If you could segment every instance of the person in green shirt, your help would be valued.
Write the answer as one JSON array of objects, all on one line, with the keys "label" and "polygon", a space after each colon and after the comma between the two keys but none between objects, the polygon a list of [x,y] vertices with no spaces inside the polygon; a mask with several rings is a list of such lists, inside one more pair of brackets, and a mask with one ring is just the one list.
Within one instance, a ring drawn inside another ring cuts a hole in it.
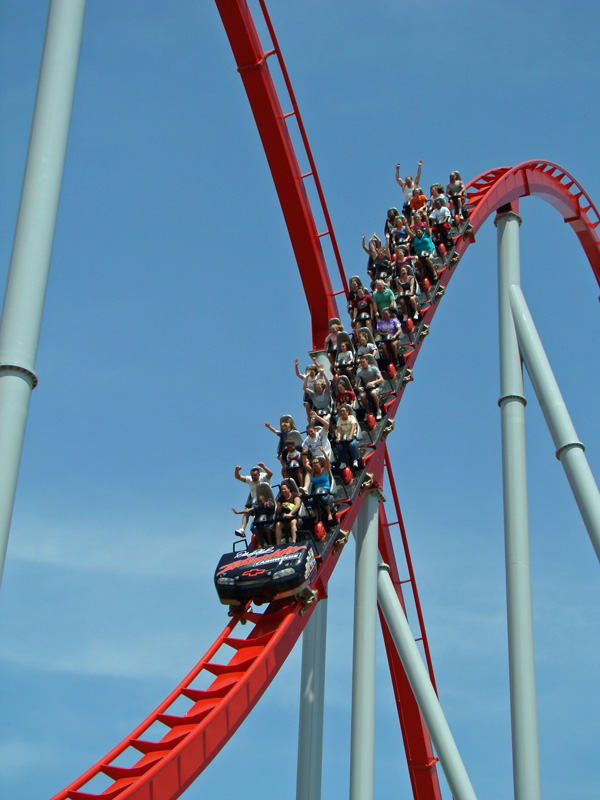
[{"label": "person in green shirt", "polygon": [[378,319],[382,318],[383,309],[390,308],[397,312],[395,297],[394,293],[390,287],[386,285],[382,279],[376,281],[376,287],[372,296],[375,307],[375,312]]}]

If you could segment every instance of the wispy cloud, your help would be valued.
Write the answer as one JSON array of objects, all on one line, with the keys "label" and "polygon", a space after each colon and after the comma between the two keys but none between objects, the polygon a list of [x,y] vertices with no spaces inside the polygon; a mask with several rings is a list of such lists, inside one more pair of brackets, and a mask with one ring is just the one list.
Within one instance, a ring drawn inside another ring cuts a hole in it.
[{"label": "wispy cloud", "polygon": [[31,515],[22,521],[18,535],[13,536],[10,543],[10,559],[65,569],[120,575],[171,578],[208,577],[213,572],[218,556],[226,547],[214,537],[205,535],[207,530],[222,530],[224,526],[220,519],[205,518],[195,524],[182,515],[180,519],[171,516],[162,518],[142,512],[133,519],[116,521],[109,518],[83,518],[56,523]]},{"label": "wispy cloud", "polygon": [[39,769],[40,767],[51,763],[51,757],[47,749],[41,747],[31,740],[14,739],[8,741],[0,742],[0,774],[3,778],[12,776],[16,773],[21,773],[28,769],[33,768]]}]

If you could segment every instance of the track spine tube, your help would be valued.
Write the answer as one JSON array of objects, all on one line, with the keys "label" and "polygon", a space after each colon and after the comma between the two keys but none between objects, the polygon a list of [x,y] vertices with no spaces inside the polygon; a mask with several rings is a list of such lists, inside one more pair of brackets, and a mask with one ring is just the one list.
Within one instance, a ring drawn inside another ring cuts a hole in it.
[{"label": "track spine tube", "polygon": [[425,721],[453,795],[456,800],[477,800],[472,786],[425,666],[422,660],[404,612],[393,586],[387,565],[380,564],[378,569],[377,588],[378,601]]},{"label": "track spine tube", "polygon": [[419,624],[426,661],[431,681],[437,694],[437,689],[430,649],[426,632],[424,618],[418,592],[416,580],[405,527],[402,515],[396,486],[386,447],[386,469],[387,473],[402,541],[403,549],[414,601],[417,617]]},{"label": "track spine tube", "polygon": [[509,297],[514,319],[521,354],[544,415],[556,448],[556,457],[562,464],[596,554],[600,561],[600,493],[586,458],[584,446],[579,440],[534,324],[521,290],[518,286],[512,285],[509,289]]},{"label": "track spine tube", "polygon": [[352,695],[350,787],[350,800],[373,800],[374,796],[376,648],[378,535],[378,499],[373,491],[367,491],[354,530],[356,542]]},{"label": "track spine tube", "polygon": [[327,599],[322,599],[315,608],[303,634],[298,750],[296,800],[320,800],[321,796],[325,677],[327,612]]},{"label": "track spine tube", "polygon": [[44,47],[18,216],[0,327],[0,583],[2,578],[22,453],[31,392],[37,383],[35,367],[63,176],[79,59],[85,12],[85,0],[52,0],[49,8]]},{"label": "track spine tube", "polygon": [[[402,734],[405,745],[405,752],[414,800],[442,800],[437,770],[437,759],[434,753],[430,736],[396,647],[390,629],[379,603],[379,616]],[[389,567],[390,578],[400,604],[405,614],[405,607],[400,578],[390,535],[390,526],[387,520],[385,504],[379,504],[379,548],[380,558]],[[420,622],[422,644],[426,644],[426,636],[422,621]],[[437,696],[437,690],[430,670],[430,678]],[[413,584],[413,594],[416,603],[416,584]],[[413,582],[415,578],[409,578],[409,582]],[[390,475],[390,484],[394,483]]]},{"label": "track spine tube", "polygon": [[541,785],[533,629],[527,486],[525,428],[522,366],[509,297],[510,284],[520,285],[519,227],[522,219],[511,210],[502,209],[495,221],[498,231],[498,284],[499,298],[501,421],[507,609],[512,740],[515,800],[541,800]]}]

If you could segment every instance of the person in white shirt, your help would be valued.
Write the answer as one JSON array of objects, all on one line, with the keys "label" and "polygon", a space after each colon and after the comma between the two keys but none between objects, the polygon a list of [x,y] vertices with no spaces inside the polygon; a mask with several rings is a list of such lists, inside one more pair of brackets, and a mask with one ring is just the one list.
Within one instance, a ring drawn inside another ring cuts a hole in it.
[{"label": "person in white shirt", "polygon": [[[249,495],[245,505],[249,509],[253,503],[257,502],[256,492],[258,484],[264,482],[270,485],[270,483],[273,473],[264,463],[258,461],[258,465],[250,470],[250,474],[247,476],[241,474],[241,466],[236,465],[234,472],[234,477],[238,480],[248,485],[249,489]],[[245,536],[245,531],[249,518],[249,514],[244,514],[242,521],[241,527],[234,532],[241,537]]]},{"label": "person in white shirt", "polygon": [[327,419],[314,415],[306,430],[307,435],[302,444],[303,464],[306,471],[306,475],[303,489],[307,490],[310,483],[311,465],[313,459],[321,456],[321,448],[323,448],[328,458],[333,461],[333,452],[328,437],[329,427],[329,422]]}]

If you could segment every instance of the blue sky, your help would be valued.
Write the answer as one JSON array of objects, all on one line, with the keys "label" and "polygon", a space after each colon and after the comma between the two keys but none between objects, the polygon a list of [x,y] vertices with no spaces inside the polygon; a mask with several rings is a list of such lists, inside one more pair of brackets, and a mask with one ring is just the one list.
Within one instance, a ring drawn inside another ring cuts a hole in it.
[{"label": "blue sky", "polygon": [[[301,387],[292,366],[310,347],[310,321],[286,231],[248,104],[216,9],[211,2],[89,2],[70,140],[37,368],[40,382],[33,396],[0,604],[0,673],[3,725],[0,735],[0,785],[5,796],[48,798],[102,756],[153,709],[207,649],[227,621],[212,585],[213,566],[230,544],[236,521],[229,509],[245,499],[233,477],[235,464],[274,463],[275,439],[262,425],[284,413],[301,414]],[[393,165],[413,172],[420,157],[426,186],[457,168],[466,180],[490,168],[540,157],[560,163],[597,198],[598,7],[590,2],[462,2],[427,13],[411,3],[272,0],[269,6],[316,159],[348,275],[365,272],[361,233],[382,229],[386,209],[401,202]],[[499,445],[495,230],[490,220],[456,272],[416,366],[390,445],[444,710],[479,797],[510,797],[511,779]],[[534,397],[528,386],[529,485],[543,793],[546,800],[596,798],[600,774],[596,753],[600,705],[595,687],[600,646],[598,566]],[[523,287],[595,475],[600,474],[600,437],[597,424],[599,291],[573,233],[548,206],[532,198],[521,203]],[[243,788],[246,799],[294,796],[300,652],[294,652],[254,713],[185,797]],[[0,282],[8,269],[46,20],[47,2],[0,0]],[[323,797],[348,794],[353,548],[349,546],[330,584]],[[382,650],[378,668],[377,797],[409,793],[403,751]],[[255,744],[279,769],[261,770]]]}]

